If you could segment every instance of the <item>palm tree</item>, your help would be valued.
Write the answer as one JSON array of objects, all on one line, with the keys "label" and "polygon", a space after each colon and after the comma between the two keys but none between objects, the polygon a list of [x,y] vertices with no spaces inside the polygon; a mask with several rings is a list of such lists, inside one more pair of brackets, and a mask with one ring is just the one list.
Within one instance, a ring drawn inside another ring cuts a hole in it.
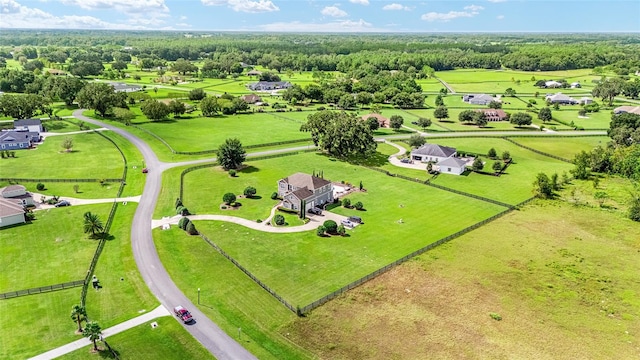
[{"label": "palm tree", "polygon": [[93,321],[87,323],[83,332],[83,336],[89,338],[89,340],[93,342],[94,346],[94,351],[98,351],[97,344],[97,339],[98,341],[101,337],[101,328],[97,322]]},{"label": "palm tree", "polygon": [[93,214],[90,212],[86,212],[84,215],[84,233],[91,233],[91,237],[96,237],[96,234],[102,232],[104,229],[102,222],[97,215]]},{"label": "palm tree", "polygon": [[74,305],[71,312],[71,319],[77,322],[78,326],[78,332],[82,332],[83,330],[81,326],[81,322],[86,319],[86,315],[87,315],[85,307],[78,305]]}]

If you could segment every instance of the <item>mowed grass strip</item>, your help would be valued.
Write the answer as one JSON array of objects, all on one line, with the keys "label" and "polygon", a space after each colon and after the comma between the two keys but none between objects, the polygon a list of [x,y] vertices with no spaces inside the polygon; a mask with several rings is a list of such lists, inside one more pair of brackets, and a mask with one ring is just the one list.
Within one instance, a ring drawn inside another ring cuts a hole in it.
[{"label": "mowed grass strip", "polygon": [[281,330],[282,326],[293,321],[297,316],[284,306],[199,237],[190,236],[173,226],[170,230],[154,230],[154,240],[163,264],[181,290],[194,304],[198,302],[197,288],[201,288],[199,309],[203,312],[227,333],[237,339],[238,328],[241,328],[240,343],[260,359],[302,359],[313,358],[310,354],[290,341]]},{"label": "mowed grass strip", "polygon": [[[124,163],[121,155],[112,143],[95,133],[78,134],[55,136],[49,137],[34,149],[16,151],[16,158],[1,159],[2,177],[13,178],[59,178],[63,179],[84,178],[100,179],[105,178],[121,178]],[[67,136],[73,141],[73,148],[71,152],[65,152],[61,145]]]},{"label": "mowed grass strip", "polygon": [[0,293],[50,285],[84,279],[88,265],[98,244],[97,240],[90,239],[83,231],[83,215],[87,210],[96,214],[105,222],[112,204],[98,204],[96,205],[61,207],[35,212],[36,218],[32,223],[3,229],[0,233],[0,243],[3,250],[0,256],[3,266],[3,275],[0,279]]},{"label": "mowed grass strip", "polygon": [[[377,278],[317,309],[305,318],[298,319],[287,331],[293,340],[317,354],[319,358],[345,359],[440,358],[444,359],[475,358],[571,359],[584,358],[610,358],[629,359],[637,357],[640,320],[637,315],[640,311],[637,252],[640,247],[640,229],[619,213],[553,202],[537,202],[433,250]],[[490,312],[502,316],[502,321],[492,320]]]},{"label": "mowed grass strip", "polygon": [[[106,340],[119,357],[125,359],[162,359],[171,360],[192,359],[196,360],[205,359],[213,359],[212,355],[199,343],[176,321],[170,317],[162,317],[153,320],[158,326],[154,328],[150,327],[152,322],[148,322],[121,333],[108,337]],[[89,345],[59,358],[69,360],[77,359],[83,360],[96,355],[92,353],[93,345]],[[104,358],[112,358],[112,355],[101,342],[97,342],[100,349],[99,357]]]},{"label": "mowed grass strip", "polygon": [[[349,231],[350,237],[319,238],[314,232],[291,234],[275,234],[263,233],[226,223],[198,221],[195,227],[212,239],[260,279],[295,305],[303,306],[379,268],[428,244],[496,214],[505,208],[493,204],[395,178],[357,166],[330,160],[325,156],[314,153],[250,162],[250,174],[240,172],[238,178],[228,180],[228,175],[217,173],[215,169],[196,170],[188,174],[190,184],[186,189],[185,204],[197,213],[220,212],[217,208],[225,191],[232,190],[228,181],[246,181],[258,189],[258,194],[267,195],[276,190],[277,180],[297,172],[311,173],[322,169],[325,179],[348,182],[358,186],[360,180],[368,191],[351,195],[352,202],[363,201],[366,212],[339,208],[334,211],[347,215],[361,215],[366,224]],[[242,209],[227,214],[243,217]],[[263,207],[266,214],[271,205]],[[254,177],[248,182],[245,177]],[[244,183],[236,188],[243,189]]]}]

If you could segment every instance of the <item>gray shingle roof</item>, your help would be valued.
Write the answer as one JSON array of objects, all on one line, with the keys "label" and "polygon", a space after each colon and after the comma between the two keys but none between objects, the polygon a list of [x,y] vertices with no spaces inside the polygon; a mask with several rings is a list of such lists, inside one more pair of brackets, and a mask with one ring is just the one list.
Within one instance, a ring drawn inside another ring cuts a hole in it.
[{"label": "gray shingle roof", "polygon": [[460,168],[466,165],[466,161],[463,160],[458,158],[452,157],[447,158],[441,161],[436,165],[441,166],[449,166],[456,167]]},{"label": "gray shingle roof", "polygon": [[0,217],[6,217],[18,214],[24,214],[24,207],[13,200],[8,199],[0,198]]},{"label": "gray shingle roof", "polygon": [[14,127],[17,126],[22,126],[37,125],[41,125],[42,123],[40,119],[23,119],[19,120],[15,120],[14,123]]},{"label": "gray shingle roof", "polygon": [[424,155],[428,155],[442,157],[449,157],[456,153],[456,149],[454,148],[439,145],[435,144],[424,144],[419,148],[412,151],[413,154]]},{"label": "gray shingle roof", "polygon": [[293,186],[299,188],[306,188],[312,191],[316,189],[320,188],[326,185],[330,184],[330,181],[304,173],[296,173],[282,180]]}]

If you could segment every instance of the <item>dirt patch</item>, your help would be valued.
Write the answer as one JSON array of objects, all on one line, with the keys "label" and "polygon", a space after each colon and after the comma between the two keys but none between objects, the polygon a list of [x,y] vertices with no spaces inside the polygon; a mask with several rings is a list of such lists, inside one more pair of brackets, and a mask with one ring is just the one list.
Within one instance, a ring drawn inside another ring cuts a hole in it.
[{"label": "dirt patch", "polygon": [[225,203],[221,203],[219,206],[219,209],[222,210],[236,210],[240,209],[241,206],[239,205],[234,206],[226,205]]}]

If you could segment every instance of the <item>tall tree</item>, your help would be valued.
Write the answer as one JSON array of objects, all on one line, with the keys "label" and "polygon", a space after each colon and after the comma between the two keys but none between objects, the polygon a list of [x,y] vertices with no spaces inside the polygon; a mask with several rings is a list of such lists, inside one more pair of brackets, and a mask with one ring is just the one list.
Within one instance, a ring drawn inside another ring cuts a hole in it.
[{"label": "tall tree", "polygon": [[416,148],[417,148],[425,144],[426,142],[425,138],[422,136],[418,134],[414,134],[409,138],[408,143],[411,147]]},{"label": "tall tree", "polygon": [[592,95],[600,98],[604,101],[607,101],[609,106],[613,106],[613,101],[615,97],[622,93],[625,83],[623,79],[619,78],[612,78],[608,79],[603,79],[596,85],[592,91]]},{"label": "tall tree", "polygon": [[218,111],[220,111],[220,105],[217,97],[211,96],[212,97],[207,97],[202,100],[200,104],[200,107],[203,115],[207,117],[211,117],[217,115]]},{"label": "tall tree", "polygon": [[545,108],[541,108],[538,113],[538,118],[544,122],[547,122],[552,120],[552,112],[550,108],[548,107],[543,107]]},{"label": "tall tree", "polygon": [[80,107],[92,109],[96,111],[99,115],[103,117],[110,113],[114,107],[127,108],[126,99],[126,94],[122,93],[116,93],[112,85],[100,82],[90,82],[83,87],[78,93],[77,98]]},{"label": "tall tree", "polygon": [[71,312],[71,319],[75,321],[77,321],[76,322],[78,326],[78,333],[82,332],[83,331],[82,326],[82,321],[86,321],[86,315],[87,317],[86,309],[84,306],[76,305],[74,305]]},{"label": "tall tree", "polygon": [[533,189],[535,196],[546,199],[552,198],[554,194],[552,185],[551,181],[547,175],[543,173],[538,173],[534,182],[534,189]]},{"label": "tall tree", "polygon": [[231,139],[226,139],[224,143],[220,145],[217,151],[217,160],[222,166],[225,170],[236,169],[243,163],[246,157],[246,153],[240,141],[236,138],[229,138]]},{"label": "tall tree", "polygon": [[317,146],[331,155],[341,158],[358,157],[368,156],[374,152],[377,145],[374,140],[372,131],[367,123],[354,115],[349,113],[328,111],[326,110],[309,115],[307,122],[301,126],[301,131],[307,132],[311,132],[312,139]]},{"label": "tall tree", "polygon": [[144,115],[148,118],[155,121],[163,119],[167,117],[170,113],[170,109],[168,105],[161,101],[149,100],[151,101],[146,101],[142,104],[140,108]]},{"label": "tall tree", "polygon": [[518,112],[511,115],[510,120],[511,123],[516,125],[517,126],[524,126],[531,125],[532,121],[532,117],[530,114],[523,112]]},{"label": "tall tree", "polygon": [[391,128],[397,131],[398,130],[401,128],[404,122],[404,120],[402,116],[398,115],[392,115],[390,118],[390,122],[389,124]]},{"label": "tall tree", "polygon": [[422,117],[420,117],[417,122],[419,127],[421,127],[423,131],[427,131],[426,130],[432,123],[431,119]]},{"label": "tall tree", "polygon": [[52,98],[58,98],[63,101],[68,106],[72,105],[81,89],[85,86],[85,82],[80,79],[73,77],[66,77],[50,76],[46,81],[44,90],[46,95]]},{"label": "tall tree", "polygon": [[97,340],[100,340],[102,334],[101,329],[101,328],[97,322],[93,321],[87,323],[84,330],[83,331],[83,336],[88,338],[89,340],[93,342],[94,347],[94,351],[98,351],[97,344]]},{"label": "tall tree", "polygon": [[445,106],[438,106],[434,111],[434,117],[438,119],[439,120],[445,119],[449,117],[448,108]]},{"label": "tall tree", "polygon": [[84,218],[84,233],[90,233],[91,237],[95,238],[98,234],[105,230],[102,222],[97,215],[90,212],[85,212],[83,216]]}]

